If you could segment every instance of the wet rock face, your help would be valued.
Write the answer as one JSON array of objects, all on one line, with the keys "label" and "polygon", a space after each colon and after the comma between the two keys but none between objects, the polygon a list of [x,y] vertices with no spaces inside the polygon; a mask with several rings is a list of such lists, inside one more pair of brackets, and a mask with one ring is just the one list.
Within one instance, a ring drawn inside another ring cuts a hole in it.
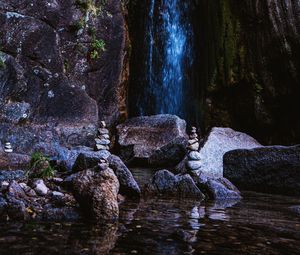
[{"label": "wet rock face", "polygon": [[[79,127],[73,132],[85,140],[86,134],[83,129],[97,124],[99,115],[110,124],[114,123],[120,116],[119,108],[120,96],[123,89],[121,83],[125,42],[125,29],[120,0],[102,1],[95,1],[94,5],[83,7],[73,0],[62,0],[51,2],[45,0],[34,2],[27,0],[17,1],[16,0],[0,2],[0,64],[0,122],[17,125],[23,123],[39,129],[46,122],[53,125],[42,132],[53,132],[59,141],[62,135],[52,130],[59,125]],[[4,139],[11,131],[0,131],[0,139]],[[15,140],[22,135],[17,133]],[[35,129],[27,131],[34,133]]]},{"label": "wet rock face", "polygon": [[[217,126],[229,126],[250,134],[267,144],[292,144],[300,143],[299,115],[300,78],[299,74],[300,66],[299,58],[300,54],[300,35],[299,31],[300,23],[300,2],[291,0],[275,0],[259,1],[251,0],[237,1],[233,0],[213,1],[207,0],[203,1],[195,1],[194,20],[196,47],[195,60],[198,67],[196,73],[202,86],[194,84],[197,91],[193,91],[203,103],[203,111],[206,127]],[[209,43],[203,43],[204,36]],[[206,93],[202,93],[205,86]]]},{"label": "wet rock face", "polygon": [[292,195],[300,195],[300,146],[285,147],[281,146],[269,146],[271,147],[258,148],[247,150],[236,150],[228,152],[224,155],[224,176],[234,183],[239,189],[258,191],[268,193]]},{"label": "wet rock face", "polygon": [[180,162],[185,155],[187,142],[186,127],[185,121],[173,115],[153,115],[155,116],[140,117],[129,119],[124,123],[117,126],[118,145],[120,146],[121,158],[128,162],[137,162],[141,161],[151,165],[162,166],[173,166]]}]

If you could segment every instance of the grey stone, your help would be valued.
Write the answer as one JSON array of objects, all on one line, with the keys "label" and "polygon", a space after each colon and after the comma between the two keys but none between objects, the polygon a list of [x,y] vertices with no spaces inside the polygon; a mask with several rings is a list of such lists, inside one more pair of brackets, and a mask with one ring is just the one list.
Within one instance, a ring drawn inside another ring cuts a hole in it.
[{"label": "grey stone", "polygon": [[190,153],[189,151],[188,158],[190,160],[195,160],[196,161],[201,159],[201,154],[199,152],[195,151],[191,151]]},{"label": "grey stone", "polygon": [[47,186],[45,184],[43,180],[39,179],[35,181],[34,182],[34,189],[38,195],[43,196],[47,195],[47,194],[49,190]]},{"label": "grey stone", "polygon": [[106,159],[106,160],[110,157],[111,153],[106,150],[102,150],[98,151],[82,151],[78,156],[76,160],[72,169],[73,172],[77,172],[95,167],[96,166],[100,163],[101,159]]},{"label": "grey stone", "polygon": [[207,175],[212,177],[217,178],[223,177],[223,157],[225,153],[231,150],[240,149],[242,148],[249,149],[260,147],[263,147],[255,139],[243,133],[237,132],[229,128],[213,128],[209,134],[203,147],[201,148],[200,153],[201,171]]},{"label": "grey stone", "polygon": [[283,146],[271,146],[247,150],[243,149],[227,152],[224,156],[224,176],[234,183],[239,189],[251,190],[260,192],[299,196],[300,194],[300,145],[287,147]]},{"label": "grey stone", "polygon": [[201,166],[202,165],[200,161],[188,161],[187,164],[187,168],[191,170],[199,170]]},{"label": "grey stone", "polygon": [[108,158],[108,159],[110,167],[112,168],[119,181],[120,185],[120,192],[122,195],[126,195],[130,197],[139,197],[141,193],[141,192],[140,188],[129,169],[127,167],[124,163],[118,156],[112,155]]},{"label": "grey stone", "polygon": [[191,198],[203,200],[205,197],[204,195],[197,186],[191,176],[187,174],[183,175],[175,175],[167,170],[161,170],[156,172],[153,177],[151,181],[147,186],[147,191],[153,193],[180,198],[186,197],[187,198]]},{"label": "grey stone", "polygon": [[186,125],[185,121],[174,115],[162,115],[148,116],[132,118],[117,126],[118,145],[120,146],[121,158],[126,162],[138,162],[142,161],[151,165],[156,165],[160,163],[160,157],[164,161],[160,166],[167,164],[169,166],[175,165],[180,162],[186,153],[186,146],[188,138],[186,134]]}]

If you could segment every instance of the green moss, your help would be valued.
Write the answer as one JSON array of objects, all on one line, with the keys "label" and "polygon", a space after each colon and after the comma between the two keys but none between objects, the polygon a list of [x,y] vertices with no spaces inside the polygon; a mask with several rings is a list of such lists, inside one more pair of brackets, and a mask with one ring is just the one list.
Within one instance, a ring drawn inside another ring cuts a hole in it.
[{"label": "green moss", "polygon": [[91,58],[94,59],[98,59],[100,57],[101,53],[105,51],[105,44],[104,40],[100,39],[97,39],[93,38],[91,45]]},{"label": "green moss", "polygon": [[27,174],[28,177],[33,178],[49,178],[54,176],[55,175],[55,171],[53,167],[52,167],[50,163],[50,159],[42,154],[43,153],[36,152],[32,154],[31,159],[29,166],[29,169],[26,174]]},{"label": "green moss", "polygon": [[95,0],[76,0],[75,3],[76,6],[81,9],[82,12],[86,13],[90,13],[95,16],[96,16],[102,13],[103,9],[103,7],[107,4],[107,0],[103,0],[99,1],[99,3],[97,6]]},{"label": "green moss", "polygon": [[70,69],[70,64],[68,60],[66,58],[64,61],[64,73],[68,73],[68,72]]},{"label": "green moss", "polygon": [[3,69],[7,68],[6,67],[6,65],[3,59],[0,57],[0,70]]},{"label": "green moss", "polygon": [[6,67],[5,61],[5,57],[3,55],[1,51],[0,52],[0,70],[3,69],[7,68]]}]

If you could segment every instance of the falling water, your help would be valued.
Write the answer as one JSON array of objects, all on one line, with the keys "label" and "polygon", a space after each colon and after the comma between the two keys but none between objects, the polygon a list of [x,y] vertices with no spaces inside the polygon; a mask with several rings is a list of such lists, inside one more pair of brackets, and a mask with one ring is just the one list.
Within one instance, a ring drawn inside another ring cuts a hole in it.
[{"label": "falling water", "polygon": [[192,63],[192,31],[190,23],[188,19],[189,2],[184,0],[150,0],[147,15],[145,43],[147,49],[145,65],[145,87],[137,102],[139,109],[139,115],[154,114],[160,114],[164,113],[175,114],[184,117],[185,113],[185,91],[188,84],[188,77],[187,73]]}]

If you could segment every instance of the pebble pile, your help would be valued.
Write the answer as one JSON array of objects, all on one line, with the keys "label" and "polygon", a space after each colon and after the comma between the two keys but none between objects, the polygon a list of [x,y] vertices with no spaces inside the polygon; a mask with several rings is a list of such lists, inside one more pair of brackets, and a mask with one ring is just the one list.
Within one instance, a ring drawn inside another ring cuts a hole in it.
[{"label": "pebble pile", "polygon": [[95,139],[95,144],[96,142],[95,149],[96,151],[105,150],[109,150],[110,140],[109,134],[109,130],[106,127],[106,123],[103,121],[101,121],[100,126],[99,130],[98,128],[98,133],[96,138]]},{"label": "pebble pile", "polygon": [[200,147],[197,133],[197,129],[194,127],[192,127],[190,137],[189,135],[188,148],[188,159],[186,165],[188,170],[192,171],[196,171],[200,170],[201,164],[200,160],[199,145]]},{"label": "pebble pile", "polygon": [[12,143],[6,142],[4,147],[4,151],[7,153],[12,153],[13,151],[11,144]]},{"label": "pebble pile", "polygon": [[[109,151],[110,147],[109,146],[111,142],[110,141],[109,131],[106,127],[106,125],[105,121],[101,121],[100,124],[100,128],[98,129],[98,133],[96,138],[95,139],[95,151],[98,151],[105,150]],[[109,164],[106,158],[101,158],[98,167],[99,165],[100,170],[106,170],[109,166]]]}]

